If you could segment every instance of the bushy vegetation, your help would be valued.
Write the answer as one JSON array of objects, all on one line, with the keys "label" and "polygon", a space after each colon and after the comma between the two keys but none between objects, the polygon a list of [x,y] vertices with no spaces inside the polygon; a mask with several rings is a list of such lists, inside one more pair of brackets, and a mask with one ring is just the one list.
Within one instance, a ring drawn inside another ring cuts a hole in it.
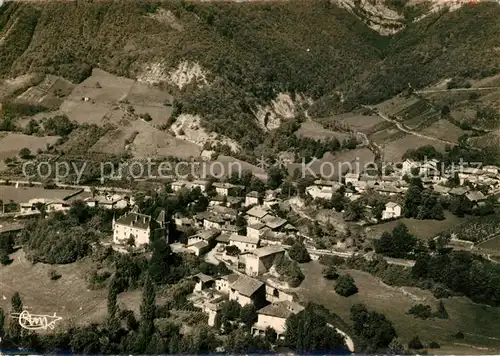
[{"label": "bushy vegetation", "polygon": [[357,293],[358,289],[355,283],[353,278],[349,275],[344,274],[338,277],[336,282],[335,291],[338,294],[342,296],[347,297]]},{"label": "bushy vegetation", "polygon": [[276,257],[274,263],[276,270],[280,275],[284,277],[285,281],[293,288],[298,287],[305,277],[301,270],[299,265],[297,261],[289,259],[286,255],[281,255]]},{"label": "bushy vegetation", "polygon": [[328,324],[332,322],[332,313],[324,307],[310,302],[303,311],[289,317],[286,322],[285,340],[285,344],[294,351],[301,354],[318,353],[326,353],[343,354],[347,352],[347,348],[345,344],[344,337]]},{"label": "bushy vegetation", "polygon": [[356,345],[356,349],[362,352],[366,353],[383,352],[387,350],[391,342],[397,335],[392,323],[382,314],[373,311],[369,311],[363,304],[356,304],[351,307],[350,315],[353,325],[353,331],[357,341]]},{"label": "bushy vegetation", "polygon": [[401,223],[395,227],[391,233],[385,231],[380,238],[374,242],[375,252],[394,258],[413,258],[426,250],[424,244],[409,232],[407,226]]}]

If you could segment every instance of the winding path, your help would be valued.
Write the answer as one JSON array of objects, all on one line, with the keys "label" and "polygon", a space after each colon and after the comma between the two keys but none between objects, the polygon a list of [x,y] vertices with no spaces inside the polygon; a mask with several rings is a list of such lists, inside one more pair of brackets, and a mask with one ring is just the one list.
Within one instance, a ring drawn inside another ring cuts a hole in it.
[{"label": "winding path", "polygon": [[416,132],[405,127],[404,124],[396,120],[389,118],[389,116],[375,108],[366,105],[362,105],[362,107],[366,108],[374,112],[375,113],[380,117],[386,121],[395,124],[399,130],[408,134],[426,139],[435,141],[447,144],[455,145],[456,143],[449,141],[426,135]]},{"label": "winding path", "polygon": [[471,91],[492,90],[496,90],[500,89],[500,87],[479,87],[477,88],[463,88],[443,89],[439,89],[419,90],[415,91],[416,94],[437,93],[444,92],[450,92]]}]

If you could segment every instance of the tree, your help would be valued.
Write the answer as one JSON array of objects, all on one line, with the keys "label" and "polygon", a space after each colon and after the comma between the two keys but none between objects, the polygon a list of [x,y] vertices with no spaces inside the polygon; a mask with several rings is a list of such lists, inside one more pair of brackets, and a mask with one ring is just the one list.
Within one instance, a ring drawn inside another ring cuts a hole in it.
[{"label": "tree", "polygon": [[144,351],[149,343],[154,332],[154,321],[156,310],[156,296],[154,286],[151,277],[147,275],[143,286],[142,295],[142,302],[140,307],[140,311],[141,319],[139,325],[139,333],[136,348],[139,352]]},{"label": "tree", "polygon": [[[23,335],[22,330],[17,318],[11,318],[8,331],[9,338],[13,343],[18,343]],[[12,313],[20,314],[23,310],[23,306],[22,299],[17,291],[11,298]]]},{"label": "tree", "polygon": [[419,240],[409,232],[407,226],[401,223],[395,227],[391,233],[385,232],[382,234],[381,238],[374,242],[375,252],[394,258],[407,258],[412,257],[425,250],[425,248]]},{"label": "tree", "polygon": [[311,261],[311,258],[306,248],[303,244],[299,242],[295,242],[288,251],[288,253],[289,257],[296,261],[300,263],[305,263]]},{"label": "tree", "polygon": [[339,276],[339,274],[336,267],[332,265],[327,265],[323,270],[323,277],[330,280],[334,280],[338,278]]},{"label": "tree", "polygon": [[107,309],[108,315],[108,319],[110,319],[114,318],[117,314],[118,309],[117,304],[117,296],[118,292],[116,287],[114,283],[111,283],[110,287],[108,291]]},{"label": "tree", "polygon": [[335,292],[340,295],[346,297],[350,296],[358,292],[358,288],[355,284],[354,279],[349,275],[342,275],[337,278],[337,282],[335,288]]},{"label": "tree", "polygon": [[0,338],[3,338],[4,333],[4,329],[5,317],[4,311],[1,307],[0,309]]},{"label": "tree", "polygon": [[416,304],[409,309],[408,314],[413,315],[416,317],[424,320],[430,318],[432,315],[432,310],[431,306],[422,304]]},{"label": "tree", "polygon": [[221,324],[223,325],[230,321],[234,321],[238,319],[240,316],[242,307],[235,301],[233,299],[222,304],[220,314],[221,320]]},{"label": "tree", "polygon": [[313,303],[309,303],[304,310],[289,317],[286,322],[285,337],[285,342],[288,347],[298,353],[343,353],[347,351],[344,339],[335,329],[328,325],[332,317],[330,312],[322,306]]},{"label": "tree", "polygon": [[437,311],[434,314],[435,317],[442,319],[447,319],[448,317],[448,313],[445,308],[444,304],[442,300],[439,301],[439,302]]},{"label": "tree", "polygon": [[345,209],[344,215],[344,219],[347,221],[356,221],[362,218],[363,216],[364,208],[362,204],[358,201],[357,200],[350,202]]},{"label": "tree", "polygon": [[248,304],[246,305],[240,309],[240,313],[239,317],[242,322],[249,328],[257,321],[258,314],[257,316],[257,310],[253,304]]},{"label": "tree", "polygon": [[343,194],[338,192],[334,192],[336,193],[333,193],[330,201],[332,206],[337,212],[341,212],[343,210],[346,203],[345,204],[345,199]]},{"label": "tree", "polygon": [[404,202],[403,207],[404,216],[408,218],[412,217],[416,217],[418,215],[419,209],[421,202],[421,198],[422,190],[420,186],[416,184],[411,184],[406,193]]},{"label": "tree", "polygon": [[163,284],[168,282],[173,277],[169,274],[174,264],[174,257],[172,253],[170,245],[167,244],[165,240],[161,238],[153,239],[152,246],[152,254],[151,258],[149,262],[148,273],[152,280],[156,284]]},{"label": "tree", "polygon": [[275,166],[274,166],[272,167],[271,167],[268,173],[268,179],[267,184],[270,189],[276,189],[281,186],[285,176],[283,170]]},{"label": "tree", "polygon": [[351,307],[350,313],[350,317],[353,323],[353,331],[358,340],[356,347],[360,352],[369,353],[384,352],[388,347],[396,336],[396,332],[391,322],[382,314],[367,310],[365,306],[361,304],[356,304]]},{"label": "tree", "polygon": [[420,340],[418,336],[415,336],[414,338],[409,341],[408,346],[409,349],[414,349],[419,350],[424,348],[424,347]]},{"label": "tree", "polygon": [[417,216],[413,216],[419,219],[427,219],[444,220],[444,215],[443,208],[439,200],[439,195],[431,190],[426,189],[422,193],[421,204],[418,208]]},{"label": "tree", "polygon": [[383,201],[379,200],[375,203],[375,204],[372,211],[375,218],[375,219],[379,220],[382,218],[383,212],[385,209],[385,204]]},{"label": "tree", "polygon": [[277,338],[277,334],[275,330],[273,328],[269,327],[268,327],[265,329],[264,336],[267,342],[271,344],[275,342]]},{"label": "tree", "polygon": [[234,245],[231,245],[226,247],[226,254],[230,256],[238,256],[241,252],[241,251],[238,247]]},{"label": "tree", "polygon": [[19,154],[20,158],[25,159],[27,159],[31,157],[31,151],[27,148],[22,148],[19,152]]}]

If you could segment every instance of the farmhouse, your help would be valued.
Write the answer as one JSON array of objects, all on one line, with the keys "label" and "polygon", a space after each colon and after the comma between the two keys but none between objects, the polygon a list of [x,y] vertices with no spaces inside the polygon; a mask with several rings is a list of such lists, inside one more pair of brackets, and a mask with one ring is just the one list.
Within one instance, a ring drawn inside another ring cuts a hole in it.
[{"label": "farmhouse", "polygon": [[349,183],[353,184],[359,180],[359,174],[357,173],[348,173],[344,176],[345,184],[349,184]]},{"label": "farmhouse", "polygon": [[489,165],[482,167],[483,172],[490,173],[496,175],[499,173],[499,167],[492,165]]},{"label": "farmhouse", "polygon": [[246,212],[247,222],[248,220],[248,225],[251,225],[259,223],[263,223],[263,218],[268,215],[269,215],[268,210],[269,209],[257,206],[255,206]]},{"label": "farmhouse", "polygon": [[208,245],[212,244],[220,233],[220,231],[213,229],[209,229],[211,230],[205,230],[197,234],[193,235],[189,237],[187,242],[187,246],[190,246],[203,241],[207,242]]},{"label": "farmhouse", "polygon": [[213,287],[215,283],[214,279],[212,277],[202,273],[198,273],[193,277],[196,282],[194,289],[195,292],[200,292],[205,289]]},{"label": "farmhouse", "polygon": [[206,187],[208,183],[207,181],[203,180],[193,180],[195,181],[191,182],[191,189],[200,188],[201,191],[204,192],[206,191]]},{"label": "farmhouse", "polygon": [[308,186],[306,189],[306,193],[312,197],[313,199],[317,199],[317,198],[321,199],[325,199],[329,200],[332,196],[334,191],[333,191],[332,187],[321,187],[314,185],[312,186]]},{"label": "farmhouse", "polygon": [[245,273],[250,276],[257,276],[266,273],[271,267],[276,257],[284,254],[285,250],[279,246],[267,246],[250,251],[246,254],[245,259]]},{"label": "farmhouse", "polygon": [[256,191],[250,191],[245,197],[245,201],[244,205],[246,206],[255,205],[259,204],[259,193]]},{"label": "farmhouse", "polygon": [[382,218],[383,220],[396,218],[400,217],[402,212],[402,206],[398,204],[393,202],[390,202],[386,203],[385,209],[382,213]]},{"label": "farmhouse", "polygon": [[265,284],[258,280],[244,275],[240,275],[237,280],[230,285],[229,300],[235,300],[243,307],[248,304],[252,304],[257,307],[261,307],[265,302]]},{"label": "farmhouse", "polygon": [[419,163],[415,161],[410,159],[407,159],[403,161],[402,165],[402,169],[401,171],[402,175],[413,175],[412,170],[417,169],[420,171],[420,165]]},{"label": "farmhouse", "polygon": [[172,182],[171,185],[172,191],[176,192],[179,191],[184,188],[188,189],[191,187],[191,183],[188,181],[180,180],[178,181]]},{"label": "farmhouse", "polygon": [[465,195],[468,200],[473,203],[477,203],[476,204],[483,201],[487,199],[487,197],[480,191],[470,191]]},{"label": "farmhouse", "polygon": [[230,293],[231,287],[230,289],[231,284],[238,280],[239,276],[238,274],[233,273],[233,274],[222,276],[215,280],[215,288],[218,292],[229,295]]},{"label": "farmhouse", "polygon": [[304,310],[304,307],[297,303],[288,301],[281,302],[275,303],[266,306],[263,308],[257,311],[258,315],[258,319],[252,328],[252,334],[264,334],[266,329],[269,327],[275,330],[278,338],[282,338],[285,332],[286,326],[286,321],[291,315],[296,314]]},{"label": "farmhouse", "polygon": [[129,199],[123,196],[115,194],[115,195],[98,196],[93,198],[88,198],[84,200],[87,205],[93,207],[91,206],[96,206],[102,208],[111,210],[112,209],[121,209],[126,208],[129,204]]},{"label": "farmhouse", "polygon": [[201,241],[199,242],[198,242],[188,246],[187,249],[193,252],[196,256],[200,256],[205,253],[212,249],[209,243],[205,241]]},{"label": "farmhouse", "polygon": [[151,216],[138,213],[139,212],[132,211],[122,216],[118,219],[113,218],[112,227],[113,225],[113,242],[117,244],[129,243],[133,242],[136,247],[146,244],[148,244],[154,233],[157,237],[167,238],[167,227],[165,211],[161,211],[156,220],[152,220]]},{"label": "farmhouse", "polygon": [[266,300],[272,303],[282,302],[283,301],[294,301],[294,296],[290,293],[288,293],[280,289],[273,285],[272,280],[268,279],[268,283],[266,283]]},{"label": "farmhouse", "polygon": [[258,248],[260,240],[259,238],[238,235],[236,234],[232,234],[229,239],[229,245],[238,247],[238,249],[242,252],[244,252],[252,250]]},{"label": "farmhouse", "polygon": [[212,184],[215,189],[217,194],[218,195],[223,196],[227,196],[233,194],[239,189],[244,189],[244,187],[227,183],[222,183],[216,182]]},{"label": "farmhouse", "polygon": [[248,225],[246,229],[247,233],[247,236],[251,238],[260,238],[264,233],[268,229],[266,225],[261,223],[256,223],[258,224]]},{"label": "farmhouse", "polygon": [[214,214],[206,214],[206,215],[203,221],[203,228],[208,230],[211,229],[216,229],[220,230],[223,225],[224,225],[225,221],[223,218]]},{"label": "farmhouse", "polygon": [[450,195],[457,196],[462,196],[466,194],[469,190],[469,188],[467,187],[454,187],[456,188],[452,188],[449,192]]},{"label": "farmhouse", "polygon": [[271,215],[267,215],[262,219],[264,224],[270,229],[273,231],[281,231],[281,229],[283,229],[287,222],[287,221],[288,220],[277,217]]},{"label": "farmhouse", "polygon": [[446,196],[449,195],[451,188],[440,185],[434,185],[433,188],[433,190],[439,194]]}]

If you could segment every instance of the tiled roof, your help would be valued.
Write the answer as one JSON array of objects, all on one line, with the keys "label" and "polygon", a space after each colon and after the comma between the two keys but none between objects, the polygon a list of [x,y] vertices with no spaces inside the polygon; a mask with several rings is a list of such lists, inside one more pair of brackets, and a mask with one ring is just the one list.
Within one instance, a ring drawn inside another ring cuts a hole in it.
[{"label": "tiled roof", "polygon": [[261,218],[268,214],[268,211],[267,211],[261,207],[255,206],[254,206],[245,213],[248,215],[253,216],[259,218]]},{"label": "tiled roof", "polygon": [[258,243],[260,239],[258,238],[254,238],[246,236],[244,236],[233,233],[230,237],[229,240],[230,241],[240,242],[244,243],[253,244],[258,244]]},{"label": "tiled roof", "polygon": [[258,280],[244,275],[240,275],[236,281],[231,284],[231,288],[239,292],[239,294],[250,297],[260,288],[265,284]]},{"label": "tiled roof", "polygon": [[285,319],[294,314],[298,313],[305,309],[301,305],[296,303],[287,301],[270,304],[259,310],[256,312],[259,314],[267,315]]},{"label": "tiled roof", "polygon": [[115,223],[121,225],[133,226],[133,227],[145,230],[149,228],[150,227],[151,217],[148,215],[141,214],[132,212],[130,212],[126,214],[117,219]]},{"label": "tiled roof", "polygon": [[260,248],[259,248],[249,252],[254,255],[255,255],[260,258],[274,254],[284,252],[283,248],[279,246],[268,246]]}]

